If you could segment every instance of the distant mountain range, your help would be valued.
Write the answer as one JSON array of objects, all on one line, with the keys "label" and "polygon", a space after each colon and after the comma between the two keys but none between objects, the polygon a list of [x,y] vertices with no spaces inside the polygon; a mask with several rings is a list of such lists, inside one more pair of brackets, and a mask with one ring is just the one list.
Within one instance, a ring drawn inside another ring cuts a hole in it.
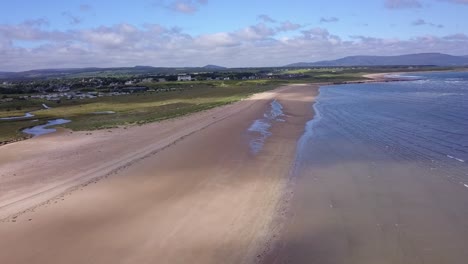
[{"label": "distant mountain range", "polygon": [[227,69],[227,68],[215,65],[207,65],[203,67],[179,67],[181,68],[165,67],[139,66],[131,67],[101,68],[94,67],[86,68],[72,68],[50,69],[42,69],[19,72],[0,72],[0,79],[31,79],[54,78],[71,77],[75,78],[88,77],[114,77],[124,75],[137,75],[160,74],[167,74],[171,75],[175,74],[188,73],[212,71],[221,71]]},{"label": "distant mountain range", "polygon": [[201,68],[215,70],[221,70],[226,69],[228,68],[216,65],[207,65]]},{"label": "distant mountain range", "polygon": [[[163,67],[141,66],[130,67],[100,68],[95,67],[83,68],[42,69],[19,72],[4,72],[0,71],[0,80],[29,79],[64,78],[105,77],[112,77],[134,75],[170,75],[188,73],[190,74],[199,72],[216,71],[223,71],[238,72],[253,68],[228,68],[210,64],[202,67]],[[312,62],[303,62],[286,65],[282,67],[330,67],[337,66],[341,67],[352,66],[468,66],[468,55],[462,56],[456,56],[438,53],[422,53],[418,54],[412,54],[396,56],[351,56],[335,60]],[[266,71],[271,71],[270,67],[255,69],[262,69]]]},{"label": "distant mountain range", "polygon": [[421,53],[419,54],[413,54],[394,56],[350,56],[335,60],[312,62],[302,62],[286,65],[286,67],[305,67],[347,66],[420,66],[424,65],[439,66],[468,66],[468,56],[456,56],[439,53]]}]

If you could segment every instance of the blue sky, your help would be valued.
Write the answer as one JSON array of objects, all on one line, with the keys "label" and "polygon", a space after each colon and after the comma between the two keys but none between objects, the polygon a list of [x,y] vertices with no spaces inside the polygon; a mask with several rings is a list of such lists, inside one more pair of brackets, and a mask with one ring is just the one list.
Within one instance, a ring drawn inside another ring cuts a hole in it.
[{"label": "blue sky", "polygon": [[3,14],[0,18],[0,71],[12,71],[52,67],[121,66],[148,65],[157,66],[202,66],[206,64],[217,64],[234,67],[243,66],[276,66],[296,62],[338,58],[343,56],[364,54],[375,55],[388,55],[421,52],[442,52],[457,55],[468,55],[468,0],[369,0],[359,1],[317,0],[261,1],[183,0],[153,0],[115,1],[105,0],[95,1],[73,0],[64,1],[48,0],[37,1],[27,0],[18,0],[2,3]]}]

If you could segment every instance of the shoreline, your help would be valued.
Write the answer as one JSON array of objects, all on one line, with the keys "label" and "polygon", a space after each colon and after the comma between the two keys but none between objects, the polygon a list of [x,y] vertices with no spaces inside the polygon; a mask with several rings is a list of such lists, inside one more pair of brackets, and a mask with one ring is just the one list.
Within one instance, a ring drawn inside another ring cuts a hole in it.
[{"label": "shoreline", "polygon": [[[259,255],[256,263],[275,263],[278,261],[276,251],[284,247],[282,239],[283,233],[286,231],[287,221],[291,216],[292,211],[291,202],[294,198],[296,185],[298,180],[297,175],[295,175],[297,155],[301,146],[301,140],[303,137],[307,137],[306,133],[310,133],[308,129],[312,122],[316,122],[318,112],[315,105],[318,102],[314,99],[310,106],[310,117],[304,124],[303,132],[297,139],[295,145],[295,153],[291,163],[289,171],[286,177],[287,178],[281,198],[276,208],[276,215],[272,221],[273,228],[270,231],[270,237]],[[332,85],[360,84],[365,83],[378,83],[393,82],[410,81],[407,79],[391,78],[385,77],[390,73],[379,73],[373,74],[363,75],[364,78],[370,78],[366,80],[352,81],[337,84],[335,83],[325,83],[317,84],[317,93],[315,98],[319,97],[320,90],[324,87]]]},{"label": "shoreline", "polygon": [[[276,211],[283,202],[288,179],[287,175],[293,162],[297,139],[303,133],[305,122],[311,119],[311,106],[319,85],[290,85],[254,96],[241,102],[175,120],[131,128],[95,132],[59,132],[2,147],[0,168],[11,166],[4,171],[22,178],[17,182],[36,189],[41,187],[40,183],[48,182],[43,188],[67,179],[62,186],[55,186],[55,199],[45,199],[52,194],[47,188],[43,196],[38,196],[22,206],[31,208],[0,223],[0,246],[8,255],[0,255],[0,262],[29,263],[32,258],[37,263],[50,263],[52,254],[56,262],[81,263],[91,256],[101,263],[113,263],[122,258],[141,263],[151,259],[158,259],[163,263],[173,263],[190,256],[192,261],[200,263],[220,263],[258,262],[272,240],[279,229]],[[265,113],[274,99],[283,106],[284,122],[277,122],[271,126],[271,134],[258,154],[251,153],[248,142],[254,134],[247,133],[247,128]],[[112,177],[102,176],[98,179],[90,176],[87,182],[70,188],[87,177],[79,177],[91,172],[96,175],[113,168]],[[85,239],[88,243],[76,245],[65,242],[68,237],[78,242]],[[2,188],[15,187],[3,177]],[[29,206],[41,200],[48,200],[33,208]],[[48,244],[37,243],[47,236]],[[3,205],[7,198],[8,192],[3,192]],[[126,249],[115,253],[114,247]],[[195,248],[198,252],[195,257],[191,253]],[[102,163],[100,167],[91,169],[94,165]],[[114,154],[132,152],[124,156]],[[25,188],[15,188],[20,191],[27,192]]]}]

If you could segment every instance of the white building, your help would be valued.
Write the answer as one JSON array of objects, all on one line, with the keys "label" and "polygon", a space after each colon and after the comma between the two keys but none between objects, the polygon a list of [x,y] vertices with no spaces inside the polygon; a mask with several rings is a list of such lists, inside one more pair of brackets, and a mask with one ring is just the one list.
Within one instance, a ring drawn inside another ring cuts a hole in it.
[{"label": "white building", "polygon": [[191,81],[192,79],[193,78],[189,75],[179,75],[178,77],[178,81]]}]

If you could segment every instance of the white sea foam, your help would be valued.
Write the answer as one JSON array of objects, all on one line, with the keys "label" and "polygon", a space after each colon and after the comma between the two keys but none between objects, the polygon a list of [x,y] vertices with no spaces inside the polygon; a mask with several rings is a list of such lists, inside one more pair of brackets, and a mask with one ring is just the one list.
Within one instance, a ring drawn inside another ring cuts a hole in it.
[{"label": "white sea foam", "polygon": [[465,160],[458,158],[455,157],[450,155],[447,155],[448,158],[456,160],[460,162],[463,162],[464,164]]}]

